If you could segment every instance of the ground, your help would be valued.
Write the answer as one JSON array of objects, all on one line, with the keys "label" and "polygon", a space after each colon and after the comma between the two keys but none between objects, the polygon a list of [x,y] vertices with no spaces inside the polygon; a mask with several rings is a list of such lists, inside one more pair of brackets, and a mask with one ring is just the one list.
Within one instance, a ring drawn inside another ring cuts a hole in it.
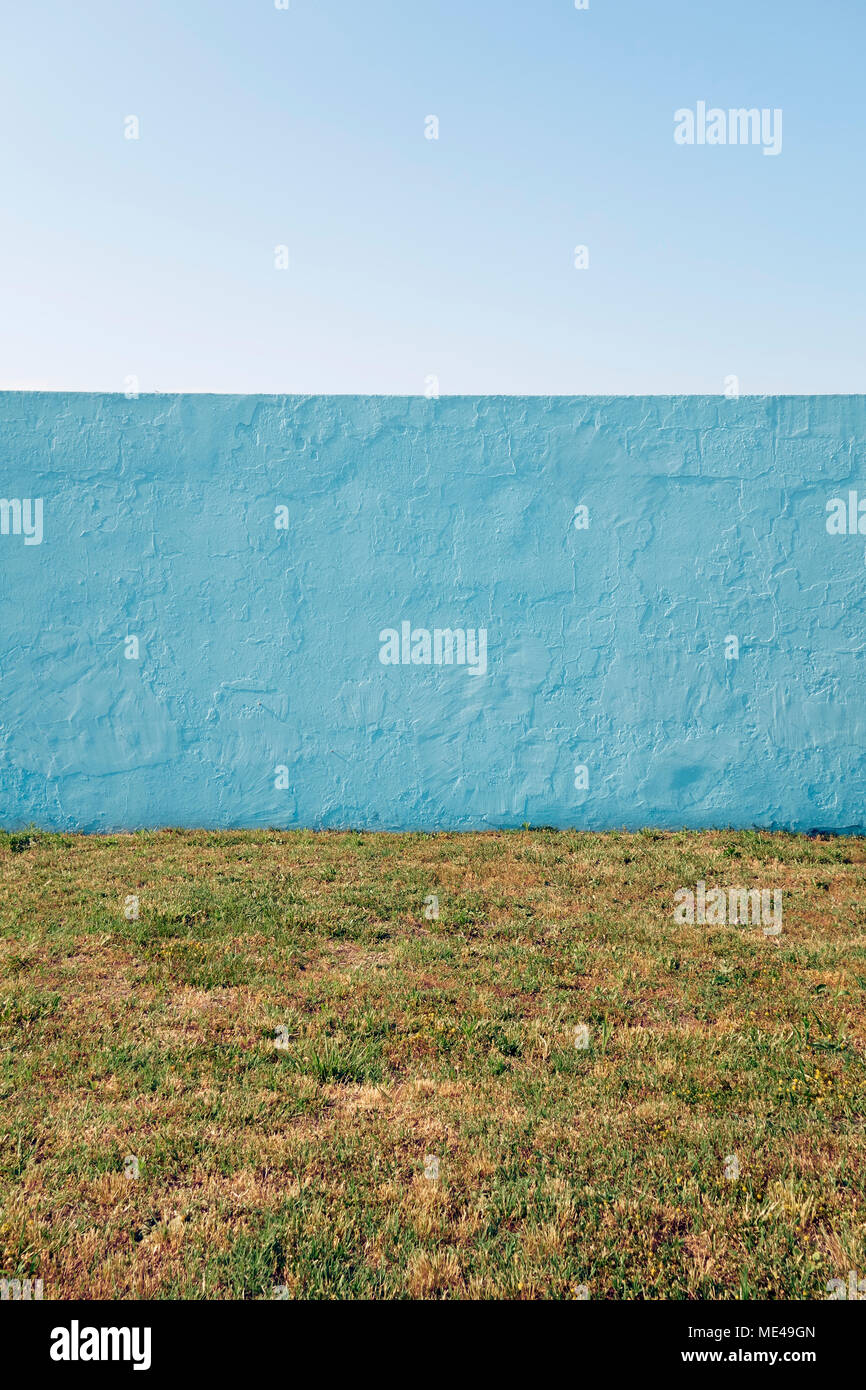
[{"label": "ground", "polygon": [[[829,1279],[866,1278],[866,1020],[866,840],[748,832],[603,834],[530,830],[487,834],[226,833],[166,832],[104,836],[0,835],[0,1275],[43,1280],[44,1298],[409,1298],[826,1299]],[[697,883],[783,890],[783,931],[675,922],[674,893]]]}]

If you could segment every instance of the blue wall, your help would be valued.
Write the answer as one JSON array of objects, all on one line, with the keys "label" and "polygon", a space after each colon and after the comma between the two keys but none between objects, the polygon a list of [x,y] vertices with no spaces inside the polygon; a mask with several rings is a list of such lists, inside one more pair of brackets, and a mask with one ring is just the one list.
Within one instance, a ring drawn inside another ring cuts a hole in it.
[{"label": "blue wall", "polygon": [[[166,825],[475,828],[537,824],[591,827],[752,825],[850,830],[866,824],[866,672],[863,593],[866,580],[866,398],[443,398],[150,396],[8,393],[0,396],[1,496],[9,503],[43,500],[41,544],[34,505],[0,511],[0,774],[2,826],[97,829]],[[487,673],[465,664],[402,664],[401,623],[411,623],[407,657],[432,655],[436,628],[487,631]],[[395,629],[397,664],[382,663],[384,629]],[[845,527],[827,511],[831,498],[843,499]]]}]

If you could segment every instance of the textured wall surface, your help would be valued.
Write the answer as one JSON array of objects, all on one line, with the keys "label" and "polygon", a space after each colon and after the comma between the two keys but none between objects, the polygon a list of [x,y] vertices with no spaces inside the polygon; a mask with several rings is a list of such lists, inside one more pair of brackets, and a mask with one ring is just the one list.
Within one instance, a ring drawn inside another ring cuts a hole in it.
[{"label": "textured wall surface", "polygon": [[[850,830],[866,824],[866,613],[866,398],[442,398],[145,396],[12,393],[0,395],[0,612],[0,820],[5,827],[105,829],[163,825],[476,829],[521,824],[596,827],[752,825]],[[471,661],[448,663],[447,629],[469,632]]]}]

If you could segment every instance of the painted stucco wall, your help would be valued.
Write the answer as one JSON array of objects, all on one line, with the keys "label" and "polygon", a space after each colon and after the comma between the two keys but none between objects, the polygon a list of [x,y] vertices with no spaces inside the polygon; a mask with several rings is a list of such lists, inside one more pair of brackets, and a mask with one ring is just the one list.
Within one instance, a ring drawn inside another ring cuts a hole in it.
[{"label": "painted stucco wall", "polygon": [[[0,396],[1,491],[0,578],[0,823],[95,830],[163,825],[478,829],[521,824],[596,827],[752,825],[850,830],[866,824],[866,563],[866,398],[442,398],[149,396],[7,393]],[[434,663],[436,628],[474,632],[476,665]],[[480,658],[481,629],[487,632],[486,673]]]}]

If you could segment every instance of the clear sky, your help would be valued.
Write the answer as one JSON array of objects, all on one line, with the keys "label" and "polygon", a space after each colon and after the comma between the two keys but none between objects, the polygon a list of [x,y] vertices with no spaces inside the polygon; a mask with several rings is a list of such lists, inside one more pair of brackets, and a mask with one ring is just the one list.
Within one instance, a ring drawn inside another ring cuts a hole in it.
[{"label": "clear sky", "polygon": [[[862,392],[866,387],[864,213],[866,202],[865,0],[594,0],[582,11],[570,0],[292,0],[284,11],[271,0],[41,1],[4,6],[0,75],[2,199],[0,214],[0,386],[119,391],[135,375],[141,391],[421,393],[434,375],[442,393],[720,393],[732,373],[743,392]],[[675,110],[711,106],[783,109],[783,150],[774,158],[755,146],[679,146],[673,139]],[[589,246],[589,268],[573,267],[577,244]],[[289,270],[275,269],[275,246],[288,246]],[[140,121],[140,139],[124,138],[129,115]],[[424,138],[429,115],[439,119],[439,140]]]}]

